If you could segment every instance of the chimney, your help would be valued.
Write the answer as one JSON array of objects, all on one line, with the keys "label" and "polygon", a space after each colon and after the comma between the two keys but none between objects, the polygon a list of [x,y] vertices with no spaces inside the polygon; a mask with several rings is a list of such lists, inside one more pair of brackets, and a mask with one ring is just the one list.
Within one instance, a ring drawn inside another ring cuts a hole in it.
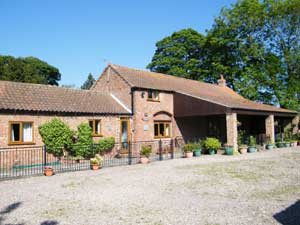
[{"label": "chimney", "polygon": [[222,87],[226,87],[226,81],[223,76],[223,73],[222,75],[221,73],[220,78],[218,81],[218,85]]}]

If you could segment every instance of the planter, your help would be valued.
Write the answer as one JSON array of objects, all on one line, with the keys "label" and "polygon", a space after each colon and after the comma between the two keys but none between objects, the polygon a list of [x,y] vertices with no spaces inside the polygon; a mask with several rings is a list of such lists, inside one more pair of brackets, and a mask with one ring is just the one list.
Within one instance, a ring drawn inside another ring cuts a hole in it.
[{"label": "planter", "polygon": [[47,176],[53,176],[54,172],[53,168],[51,167],[45,167],[44,170],[44,175]]},{"label": "planter", "polygon": [[274,146],[271,144],[267,144],[266,147],[267,150],[272,150]]},{"label": "planter", "polygon": [[279,148],[283,148],[285,146],[284,143],[280,142],[281,143],[276,143],[276,146]]},{"label": "planter", "polygon": [[248,147],[248,151],[249,153],[253,153],[257,152],[257,148],[255,147]]},{"label": "planter", "polygon": [[297,147],[298,143],[297,141],[294,141],[290,144],[292,144],[292,147]]},{"label": "planter", "polygon": [[91,169],[94,170],[99,170],[100,166],[97,164],[91,164]]},{"label": "planter", "polygon": [[233,151],[234,152],[232,147],[226,147],[225,150],[225,154],[228,155],[233,155]]},{"label": "planter", "polygon": [[193,156],[193,152],[185,152],[185,157],[188,158],[192,158]]},{"label": "planter", "polygon": [[141,160],[141,164],[148,164],[149,163],[149,159],[146,157],[141,157],[140,162]]},{"label": "planter", "polygon": [[203,150],[199,149],[195,149],[193,153],[194,156],[197,157],[201,156],[201,151]]},{"label": "planter", "polygon": [[214,149],[209,149],[209,155],[214,155],[216,153]]},{"label": "planter", "polygon": [[284,147],[291,147],[291,143],[290,142],[286,142],[285,144],[284,142]]},{"label": "planter", "polygon": [[239,152],[242,154],[246,154],[248,150],[246,146],[245,148],[239,148]]}]

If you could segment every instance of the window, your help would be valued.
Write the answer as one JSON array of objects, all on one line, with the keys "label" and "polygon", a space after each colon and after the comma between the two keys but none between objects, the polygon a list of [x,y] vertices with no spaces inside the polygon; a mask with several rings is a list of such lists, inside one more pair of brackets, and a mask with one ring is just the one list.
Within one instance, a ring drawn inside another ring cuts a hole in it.
[{"label": "window", "polygon": [[148,90],[148,100],[151,101],[159,101],[159,92],[156,90]]},{"label": "window", "polygon": [[9,144],[32,144],[33,142],[33,122],[10,122],[9,125]]},{"label": "window", "polygon": [[170,122],[155,122],[154,125],[154,137],[157,138],[167,138],[171,136],[171,129]]},{"label": "window", "polygon": [[92,129],[92,135],[95,136],[102,136],[101,121],[102,120],[89,120],[89,124]]}]

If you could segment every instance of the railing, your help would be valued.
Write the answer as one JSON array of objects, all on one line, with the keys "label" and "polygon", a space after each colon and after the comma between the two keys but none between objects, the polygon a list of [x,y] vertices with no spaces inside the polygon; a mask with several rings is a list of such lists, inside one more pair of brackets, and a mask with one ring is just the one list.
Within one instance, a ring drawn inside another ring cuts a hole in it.
[{"label": "railing", "polygon": [[[17,178],[21,177],[39,175],[43,175],[45,166],[49,166],[53,168],[55,173],[58,173],[72,171],[86,170],[90,169],[90,157],[82,158],[72,156],[67,153],[62,156],[55,156],[47,152],[47,148],[44,146],[36,146],[32,147],[0,148],[0,180]],[[140,162],[140,151],[142,146],[147,145],[152,147],[152,152],[149,158],[152,161],[164,160],[184,157],[181,148],[181,146],[172,139],[166,140],[146,141],[126,143],[128,142],[120,143],[116,143],[113,148],[100,153],[103,157],[103,162],[101,166],[104,168],[107,167],[136,164]],[[97,152],[97,145],[91,145],[89,146],[77,146],[75,147],[89,148],[94,156]]]}]

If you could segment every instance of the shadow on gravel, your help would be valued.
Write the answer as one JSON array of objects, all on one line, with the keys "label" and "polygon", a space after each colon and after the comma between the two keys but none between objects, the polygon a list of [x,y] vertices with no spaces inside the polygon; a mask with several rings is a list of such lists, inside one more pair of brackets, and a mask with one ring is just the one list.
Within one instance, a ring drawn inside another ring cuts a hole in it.
[{"label": "shadow on gravel", "polygon": [[300,199],[293,204],[287,208],[280,212],[273,215],[273,216],[277,221],[283,225],[300,225]]},{"label": "shadow on gravel", "polygon": [[[4,223],[5,217],[5,216],[18,208],[22,205],[22,202],[17,202],[9,205],[0,211],[0,225],[26,225],[23,223],[12,224],[10,223]],[[60,224],[56,221],[52,220],[48,220],[41,223],[39,224],[42,225],[57,225]]]}]

